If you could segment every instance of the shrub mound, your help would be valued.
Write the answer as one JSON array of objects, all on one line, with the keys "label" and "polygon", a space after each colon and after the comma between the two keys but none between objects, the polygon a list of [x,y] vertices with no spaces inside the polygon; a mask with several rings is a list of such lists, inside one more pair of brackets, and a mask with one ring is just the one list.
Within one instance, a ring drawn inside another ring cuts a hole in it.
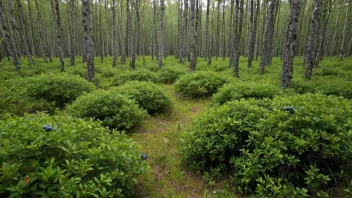
[{"label": "shrub mound", "polygon": [[162,68],[159,74],[159,81],[163,83],[167,83],[169,84],[173,83],[181,76],[187,73],[187,69],[186,68],[178,67],[169,67],[171,66]]},{"label": "shrub mound", "polygon": [[219,75],[218,73],[209,71],[200,71],[181,76],[176,82],[175,84],[175,88],[176,92],[182,96],[191,98],[195,98],[211,96],[213,94],[221,87],[228,82],[227,79]]},{"label": "shrub mound", "polygon": [[129,71],[116,75],[112,80],[112,86],[118,86],[124,84],[125,82],[132,81],[145,81],[157,83],[158,81],[157,74],[148,70],[144,69],[138,69],[140,70]]},{"label": "shrub mound", "polygon": [[124,84],[113,90],[119,94],[127,96],[127,98],[134,100],[140,107],[144,109],[150,114],[161,113],[165,113],[170,111],[172,107],[172,99],[168,92],[160,86],[150,82],[144,82],[132,81]]},{"label": "shrub mound", "polygon": [[300,79],[294,80],[293,84],[293,88],[299,93],[320,93],[324,94],[329,95],[341,96],[348,99],[352,99],[352,89],[349,87],[352,87],[352,81],[349,81],[345,79],[336,77],[337,78],[331,78],[327,79],[326,77],[318,77],[314,78],[310,81],[304,79]]},{"label": "shrub mound", "polygon": [[308,94],[287,97],[275,97],[272,101],[267,99],[261,100],[249,100],[233,101],[221,106],[217,105],[209,110],[206,114],[196,120],[189,132],[184,134],[180,147],[180,151],[183,156],[183,160],[198,170],[214,172],[213,170],[232,171],[231,181],[234,187],[246,194],[256,193],[260,197],[290,197],[294,194],[298,196],[326,196],[326,190],[336,187],[350,175],[348,171],[351,164],[351,148],[352,132],[351,128],[352,114],[351,103],[347,100],[338,97]]},{"label": "shrub mound", "polygon": [[146,113],[144,110],[140,109],[138,105],[134,101],[129,99],[125,96],[116,93],[109,90],[107,91],[98,90],[85,95],[80,97],[68,108],[71,115],[81,118],[93,118],[102,121],[102,125],[108,127],[112,129],[123,130],[127,130],[140,123]]},{"label": "shrub mound", "polygon": [[[125,135],[115,132],[111,133],[107,128],[103,128],[99,123],[66,116],[49,116],[42,113],[35,115],[28,114],[23,117],[11,117],[0,122],[0,197],[95,197],[130,196],[140,175],[146,172],[147,166],[141,159],[136,143]],[[48,125],[47,129],[43,129],[43,125]]]},{"label": "shrub mound", "polygon": [[67,104],[72,102],[78,97],[84,93],[87,92],[93,91],[95,88],[94,84],[87,82],[88,81],[77,76],[69,75],[60,72],[60,75],[48,74],[50,75],[44,74],[30,78],[24,83],[27,83],[27,94],[33,98],[37,100],[42,99],[50,103],[54,103],[54,107],[63,108]]},{"label": "shrub mound", "polygon": [[53,114],[56,108],[64,108],[66,104],[68,104],[75,100],[76,98],[86,92],[89,92],[95,89],[94,84],[88,82],[82,78],[61,73],[60,75],[44,74],[28,78],[17,78],[0,83],[0,114],[9,113],[22,116],[25,113],[34,113],[37,111],[44,111],[48,113]]},{"label": "shrub mound", "polygon": [[213,98],[215,103],[223,104],[227,102],[227,101],[238,100],[242,98],[254,98],[258,99],[265,98],[272,98],[277,95],[281,94],[281,89],[278,87],[274,85],[266,83],[244,82],[240,82],[238,83],[234,83],[228,84],[219,89],[219,91],[215,94]]}]

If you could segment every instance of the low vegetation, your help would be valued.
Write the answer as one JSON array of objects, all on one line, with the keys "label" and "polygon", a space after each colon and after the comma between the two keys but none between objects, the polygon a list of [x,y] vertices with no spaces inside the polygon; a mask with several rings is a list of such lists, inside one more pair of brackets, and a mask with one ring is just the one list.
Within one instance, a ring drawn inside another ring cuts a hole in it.
[{"label": "low vegetation", "polygon": [[10,117],[4,120],[0,120],[0,160],[1,164],[0,175],[0,197],[104,197],[116,197],[130,196],[140,176],[147,172],[148,166],[140,157],[137,144],[125,135],[101,127],[100,123],[92,120],[84,120],[71,117],[66,115],[54,116],[39,113],[35,115],[26,115],[22,117]]},{"label": "low vegetation", "polygon": [[172,108],[172,101],[171,97],[166,90],[159,85],[157,85],[151,82],[130,81],[122,85],[117,88],[112,90],[114,93],[124,95],[128,98],[133,100],[142,108],[146,110],[149,114],[164,113],[170,112]]},{"label": "low vegetation", "polygon": [[210,96],[217,92],[218,89],[228,82],[227,78],[225,78],[217,73],[216,72],[206,71],[200,71],[198,72],[192,73],[182,76],[176,81],[175,85],[176,91],[179,95],[183,97],[194,98],[205,97]]},{"label": "low vegetation", "polygon": [[[234,79],[232,69],[228,69],[228,59],[215,61],[210,67],[204,59],[198,59],[199,71],[189,72],[186,65],[178,64],[177,60],[169,56],[160,70],[157,62],[145,56],[145,67],[142,59],[137,59],[137,70],[131,71],[127,65],[118,64],[116,68],[96,60],[96,77],[94,83],[87,83],[85,65],[79,61],[75,67],[68,67],[65,73],[59,73],[58,60],[46,65],[39,61],[36,66],[28,67],[24,66],[20,72],[16,72],[7,60],[0,69],[0,172],[0,196],[82,196],[105,196],[170,197],[175,195],[183,197],[239,197],[243,196],[264,197],[281,197],[302,196],[325,197],[348,196],[352,191],[351,178],[351,122],[352,118],[350,58],[336,64],[333,58],[324,58],[314,73],[312,80],[304,79],[303,59],[295,59],[293,88],[285,91],[280,88],[281,62],[279,58],[274,58],[271,65],[263,75],[258,75],[259,61],[253,61],[253,68],[247,68],[245,58],[240,58],[240,79]],[[110,56],[103,61],[112,61]]]},{"label": "low vegetation", "polygon": [[279,95],[283,92],[280,88],[280,87],[267,83],[245,82],[237,82],[229,84],[228,84],[219,89],[218,93],[214,95],[213,99],[215,103],[223,104],[227,102],[228,101],[244,99],[253,98],[259,99],[264,98],[273,98],[274,96]]},{"label": "low vegetation", "polygon": [[146,112],[137,105],[134,101],[123,95],[118,94],[112,91],[108,90],[106,91],[98,90],[91,93],[82,96],[77,99],[68,109],[70,115],[81,118],[92,118],[101,121],[103,126],[118,130],[128,130],[135,126],[141,122],[146,113]]}]

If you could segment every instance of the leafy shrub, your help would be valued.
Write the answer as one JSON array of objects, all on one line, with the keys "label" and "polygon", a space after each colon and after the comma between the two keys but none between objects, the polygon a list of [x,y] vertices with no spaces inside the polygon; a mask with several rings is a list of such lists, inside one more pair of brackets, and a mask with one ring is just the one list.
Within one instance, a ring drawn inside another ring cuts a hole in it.
[{"label": "leafy shrub", "polygon": [[53,106],[49,103],[43,100],[34,100],[27,94],[27,90],[25,86],[24,87],[21,79],[17,78],[17,80],[13,80],[3,81],[0,85],[0,115],[4,115],[8,113],[15,115],[19,115],[21,116],[25,113],[33,113],[37,111],[44,111],[48,110],[52,113]]},{"label": "leafy shrub", "polygon": [[[136,143],[125,135],[114,131],[111,135],[109,130],[100,126],[100,124],[91,120],[86,121],[68,116],[49,116],[42,113],[35,115],[28,114],[23,117],[10,117],[0,122],[0,197],[9,197],[97,197],[128,196],[133,192],[133,187],[137,182],[138,177],[146,172],[147,166],[141,159]],[[51,125],[52,131],[46,132],[42,125]]]},{"label": "leafy shrub", "polygon": [[210,96],[215,93],[218,89],[228,82],[227,79],[221,76],[217,73],[209,71],[199,71],[201,72],[196,72],[181,76],[176,82],[175,84],[175,88],[176,92],[183,96],[193,98],[203,97]]},{"label": "leafy shrub", "polygon": [[53,103],[55,107],[62,108],[67,104],[72,102],[79,96],[86,92],[89,92],[95,89],[94,85],[79,77],[60,73],[60,75],[49,74],[51,75],[44,74],[34,77],[30,78],[26,81],[27,85],[28,94],[33,98],[37,100],[43,99],[48,102]]},{"label": "leafy shrub", "polygon": [[[249,100],[233,101],[221,106],[217,105],[209,110],[206,114],[195,121],[189,132],[185,133],[181,142],[180,152],[183,156],[183,160],[196,169],[205,171],[220,167],[225,171],[227,167],[233,172],[231,181],[235,188],[245,193],[255,192],[261,197],[283,197],[294,194],[301,196],[309,195],[316,196],[322,196],[326,194],[326,190],[339,183],[342,177],[348,177],[348,171],[350,166],[352,133],[351,125],[352,121],[352,105],[350,101],[332,96],[307,94],[287,97],[276,97],[272,100]],[[293,111],[288,108],[284,111],[283,107],[293,107]]]},{"label": "leafy shrub", "polygon": [[280,94],[282,90],[278,87],[271,84],[265,83],[245,82],[241,82],[239,83],[234,83],[228,84],[219,89],[219,90],[214,96],[214,102],[216,103],[223,104],[227,102],[228,101],[234,100],[238,100],[242,98],[255,98],[259,99],[264,98],[272,98],[276,95]]},{"label": "leafy shrub", "polygon": [[181,76],[187,73],[187,69],[186,68],[178,67],[165,67],[163,68],[162,68],[159,74],[159,81],[163,83],[167,83],[169,84],[173,83]]},{"label": "leafy shrub", "polygon": [[145,69],[138,69],[140,70],[129,71],[116,75],[112,80],[112,86],[118,86],[123,84],[128,81],[147,81],[157,83],[158,81],[156,73],[150,71]]},{"label": "leafy shrub", "polygon": [[148,113],[152,114],[157,113],[164,113],[170,111],[172,107],[172,101],[171,97],[166,90],[165,90],[160,86],[150,82],[144,82],[132,81],[124,84],[115,89],[119,94],[127,96],[127,98],[134,100],[141,108],[145,109]]},{"label": "leafy shrub", "polygon": [[75,67],[67,69],[67,72],[71,74],[79,76],[85,79],[87,79],[87,70],[83,68],[77,67],[75,65]]},{"label": "leafy shrub", "polygon": [[60,73],[60,75],[44,74],[28,78],[15,78],[7,81],[3,81],[0,85],[0,114],[9,113],[16,115],[22,115],[25,113],[34,113],[37,111],[44,111],[48,113],[53,114],[56,108],[63,108],[66,104],[70,103],[85,92],[89,92],[95,89],[94,85],[79,77]]},{"label": "leafy shrub", "polygon": [[106,91],[98,90],[91,93],[82,96],[77,99],[69,108],[70,114],[76,117],[85,118],[93,118],[102,121],[102,125],[113,129],[122,130],[126,130],[130,129],[137,124],[141,122],[146,112],[138,107],[138,106],[134,101],[129,99],[125,96],[117,94],[111,91]]},{"label": "leafy shrub", "polygon": [[112,68],[108,67],[110,68],[104,68],[102,71],[102,77],[106,78],[110,78],[114,76],[119,72],[123,71],[121,70],[116,69],[118,68]]},{"label": "leafy shrub", "polygon": [[317,77],[310,81],[308,80],[295,80],[293,84],[293,88],[299,93],[320,93],[324,94],[329,95],[341,96],[348,99],[352,99],[352,89],[349,88],[352,86],[352,82],[341,78],[331,78],[327,79],[326,77],[322,78]]}]

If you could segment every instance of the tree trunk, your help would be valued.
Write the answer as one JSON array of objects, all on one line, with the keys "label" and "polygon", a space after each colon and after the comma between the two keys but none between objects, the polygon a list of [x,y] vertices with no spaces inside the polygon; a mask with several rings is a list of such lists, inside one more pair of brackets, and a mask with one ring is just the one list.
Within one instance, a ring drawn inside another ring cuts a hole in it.
[{"label": "tree trunk", "polygon": [[221,0],[217,0],[217,22],[216,37],[217,38],[216,41],[216,48],[215,55],[215,59],[216,61],[219,55],[220,49],[220,43],[219,45],[220,41],[220,4]]},{"label": "tree trunk", "polygon": [[20,0],[17,0],[18,8],[20,23],[22,31],[23,40],[24,44],[24,49],[26,54],[28,58],[29,63],[32,64],[33,64],[32,56],[30,50],[30,45],[27,32],[27,29],[23,13],[22,8],[22,6]]},{"label": "tree trunk", "polygon": [[128,55],[130,58],[130,66],[134,71],[135,67],[135,63],[134,52],[135,51],[133,38],[132,29],[132,21],[131,12],[130,7],[131,9],[131,4],[130,0],[127,0],[126,9],[127,16],[126,27],[127,31],[126,33],[128,38],[127,43],[128,41],[126,48],[127,53],[128,51]]},{"label": "tree trunk", "polygon": [[56,20],[57,18],[57,40],[59,53],[59,57],[61,65],[60,68],[62,73],[63,72],[65,71],[64,60],[63,44],[62,39],[62,29],[60,13],[59,0],[55,0]]},{"label": "tree trunk", "polygon": [[15,64],[15,60],[14,59],[14,63],[16,67],[16,70],[19,70],[21,66],[20,59],[20,55],[17,47],[19,46],[17,45],[16,44],[16,38],[17,26],[15,21],[13,8],[12,4],[12,0],[8,0],[8,15],[10,28],[11,43],[13,43],[13,51],[12,53],[16,55],[12,57],[16,57],[17,60]]},{"label": "tree trunk", "polygon": [[136,55],[139,56],[141,55],[141,32],[140,15],[140,11],[139,7],[140,5],[140,1],[137,0],[135,3],[136,5],[136,32],[135,30],[136,38],[136,46],[135,44],[136,51]]},{"label": "tree trunk", "polygon": [[336,51],[336,47],[338,38],[338,25],[340,24],[339,19],[340,21],[341,6],[343,2],[343,0],[339,0],[338,12],[334,28],[334,32],[332,40],[331,50],[330,52],[330,56],[334,56]]},{"label": "tree trunk", "polygon": [[[254,51],[255,56],[255,60],[258,60],[259,48],[260,34],[261,36],[260,31],[258,31],[258,35],[254,35],[259,38],[256,39],[255,49],[255,53]],[[256,17],[258,17],[258,15],[260,19],[260,1],[261,0],[257,0],[257,4]],[[257,20],[256,26],[258,27],[259,23],[258,25],[258,21]]]},{"label": "tree trunk", "polygon": [[234,47],[233,65],[234,69],[234,76],[237,78],[239,78],[239,62],[240,52],[239,47],[241,39],[242,30],[243,20],[243,8],[244,0],[236,0],[236,7],[234,23],[235,24],[234,29],[235,30]]},{"label": "tree trunk", "polygon": [[228,45],[228,56],[232,56],[232,51],[233,41],[234,43],[233,38],[233,21],[234,5],[234,0],[231,0],[230,5],[230,9],[229,24],[228,23],[229,29],[228,36],[229,40]]},{"label": "tree trunk", "polygon": [[[248,65],[249,69],[252,65],[252,63],[254,56],[255,45],[256,39],[257,21],[257,14],[254,14],[254,10],[255,6],[259,6],[257,5],[259,4],[255,5],[255,4],[254,0],[250,0],[250,28],[248,36]],[[260,2],[261,1],[257,0],[258,3],[260,3]]]},{"label": "tree trunk", "polygon": [[126,5],[126,16],[127,14],[126,21],[126,36],[125,49],[127,57],[130,57],[131,54],[129,50],[131,46],[132,42],[131,37],[132,30],[130,29],[132,28],[131,21],[130,4],[130,0],[127,0]]},{"label": "tree trunk", "polygon": [[348,13],[349,15],[350,0],[346,0],[346,7],[347,5],[346,12],[344,26],[342,38],[340,50],[340,54],[339,58],[340,62],[345,54],[345,51],[344,51],[346,39],[348,24],[349,17]]},{"label": "tree trunk", "polygon": [[[318,67],[319,62],[323,59],[324,50],[324,46],[326,35],[326,31],[328,22],[330,17],[331,11],[333,4],[334,0],[330,0],[330,4],[328,9],[326,11],[325,9],[323,10],[325,14],[323,16],[325,15],[326,16],[322,18],[326,20],[323,21],[322,27],[320,32],[319,43],[317,53],[315,58],[314,67]],[[326,0],[325,3],[327,2]]]},{"label": "tree trunk", "polygon": [[210,4],[210,0],[207,0],[207,4],[206,17],[206,57],[208,57],[208,61],[207,64],[210,65],[211,65],[211,51],[210,49],[211,45],[210,47],[209,25],[209,20]]},{"label": "tree trunk", "polygon": [[95,80],[94,62],[94,58],[95,46],[93,36],[93,31],[91,19],[90,0],[82,0],[83,4],[82,6],[83,10],[83,17],[84,35],[84,39],[86,50],[87,65],[88,75],[88,81],[90,82]]},{"label": "tree trunk", "polygon": [[263,48],[261,60],[260,65],[260,74],[264,74],[265,70],[265,66],[267,66],[270,62],[270,60],[272,52],[272,48],[274,28],[275,16],[274,12],[276,7],[277,1],[278,0],[271,0],[268,7],[268,11],[267,22],[264,40],[263,41]]},{"label": "tree trunk", "polygon": [[182,14],[182,0],[178,0],[178,55],[179,63],[183,64],[183,48],[182,44],[183,40],[183,31]]},{"label": "tree trunk", "polygon": [[[101,48],[100,46],[100,51],[101,63],[105,62],[104,61],[104,55],[105,57],[104,48],[103,31],[102,28],[103,30],[102,23],[102,9],[103,5],[101,1],[102,0],[99,0],[99,29],[100,44]],[[115,0],[113,2],[114,10],[116,5]],[[115,29],[116,27],[116,25],[114,24],[112,25],[115,25]]]},{"label": "tree trunk", "polygon": [[[51,9],[52,13],[51,15],[53,32],[54,36],[53,36],[54,38],[56,33],[57,35],[57,26],[56,28],[57,23],[55,9],[53,0],[50,0]],[[52,39],[52,35],[50,31],[46,28],[43,29],[44,33],[48,39],[47,38],[47,43],[51,43]],[[54,48],[53,52],[55,57],[58,57],[58,53],[55,41],[54,40],[54,44],[53,48]],[[45,17],[45,12],[43,12],[44,26],[45,27],[46,27],[45,23],[46,15]],[[52,62],[51,53],[49,54],[51,55],[48,55],[50,59],[49,60],[50,64]],[[50,46],[50,53],[52,50],[52,49]],[[49,45],[51,46],[51,44]]]},{"label": "tree trunk", "polygon": [[184,0],[184,4],[185,8],[184,6],[183,21],[184,32],[183,35],[184,36],[183,43],[183,53],[184,57],[187,56],[188,56],[187,51],[187,49],[186,51],[188,45],[186,45],[186,39],[189,35],[187,31],[188,25],[186,24],[188,24],[187,20],[188,16],[188,0]]},{"label": "tree trunk", "polygon": [[36,52],[34,42],[34,29],[33,25],[32,12],[30,4],[30,2],[31,1],[27,0],[28,10],[30,24],[29,28],[30,26],[30,31],[31,47],[32,45],[31,49],[32,55],[35,57],[36,56]]},{"label": "tree trunk", "polygon": [[[119,24],[120,28],[121,40],[126,39],[127,35],[124,36],[123,33],[122,19],[123,15],[123,0],[120,0],[120,11]],[[127,54],[126,49],[124,45],[127,44],[122,41],[121,42],[121,62],[122,64],[126,64],[126,52]]]},{"label": "tree trunk", "polygon": [[190,0],[190,39],[190,57],[189,70],[192,71],[196,71],[196,65],[197,61],[196,52],[196,41],[197,37],[196,26],[196,13],[195,0]]},{"label": "tree trunk", "polygon": [[290,4],[291,6],[290,11],[288,28],[286,37],[287,37],[286,41],[286,45],[284,62],[282,68],[282,79],[281,84],[282,88],[286,89],[291,87],[291,83],[293,74],[293,62],[295,54],[295,49],[297,37],[298,22],[300,6],[300,0],[290,0]]},{"label": "tree trunk", "polygon": [[68,8],[69,12],[69,18],[71,22],[68,26],[69,26],[70,42],[70,51],[69,49],[70,55],[70,62],[71,66],[74,66],[75,64],[75,27],[76,29],[75,25],[76,17],[75,4],[75,0],[71,0],[68,2],[69,6]]},{"label": "tree trunk", "polygon": [[[6,23],[3,6],[2,7],[2,2],[0,2],[0,21],[2,36],[4,39],[7,51],[9,53],[11,53],[7,55],[11,55],[13,60],[14,66],[15,64],[16,71],[19,71],[21,67],[20,61],[19,59],[19,55],[17,54],[17,50],[13,38],[11,38],[11,35],[8,28],[7,29]],[[12,4],[11,0],[9,0],[8,4]],[[10,14],[9,16],[11,17]]]},{"label": "tree trunk", "polygon": [[305,77],[306,78],[310,79],[312,75],[312,71],[314,64],[314,50],[316,43],[316,39],[318,31],[318,29],[320,14],[321,0],[315,0],[314,2],[314,6],[311,18],[310,28],[309,33],[305,61],[306,68]]},{"label": "tree trunk", "polygon": [[159,43],[158,58],[158,62],[159,68],[162,68],[163,64],[164,52],[164,41],[165,27],[164,20],[165,4],[165,0],[160,0],[160,21],[159,38]]},{"label": "tree trunk", "polygon": [[154,58],[156,50],[156,0],[153,0],[153,25],[152,29],[153,27],[152,33],[153,31],[152,36],[152,60],[154,60]]},{"label": "tree trunk", "polygon": [[43,42],[44,44],[44,37],[43,33],[42,26],[41,11],[39,8],[38,0],[35,0],[35,2],[37,13],[37,21],[38,35],[39,47],[41,52],[41,56],[43,57],[45,63],[48,63],[48,60],[45,52],[45,48]]},{"label": "tree trunk", "polygon": [[223,61],[225,61],[226,51],[226,44],[225,29],[225,0],[224,0],[223,5],[222,21],[222,38],[223,42],[222,49],[222,53]]},{"label": "tree trunk", "polygon": [[113,0],[112,3],[113,4],[112,7],[112,12],[113,24],[112,28],[113,26],[112,35],[113,35],[112,42],[112,48],[113,58],[113,62],[112,67],[116,67],[117,55],[117,53],[116,48],[117,50],[116,41],[116,36],[117,38],[116,31],[116,7],[115,9],[116,5],[116,0]]}]

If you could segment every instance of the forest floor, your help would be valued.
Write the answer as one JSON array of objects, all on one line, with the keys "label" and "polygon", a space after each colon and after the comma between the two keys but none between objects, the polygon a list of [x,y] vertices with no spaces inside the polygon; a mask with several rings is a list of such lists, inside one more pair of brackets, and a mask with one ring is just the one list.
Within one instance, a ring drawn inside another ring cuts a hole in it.
[{"label": "forest floor", "polygon": [[131,137],[142,146],[142,152],[148,153],[148,162],[150,166],[150,170],[148,174],[142,178],[137,187],[135,197],[208,197],[221,188],[221,184],[216,185],[210,189],[202,179],[201,174],[196,174],[187,169],[181,161],[181,157],[178,152],[178,145],[183,131],[190,127],[192,120],[203,112],[210,104],[210,99],[187,100],[177,97],[175,93],[173,85],[163,85],[173,97],[174,101],[174,109],[170,115],[148,116],[141,125]]}]

